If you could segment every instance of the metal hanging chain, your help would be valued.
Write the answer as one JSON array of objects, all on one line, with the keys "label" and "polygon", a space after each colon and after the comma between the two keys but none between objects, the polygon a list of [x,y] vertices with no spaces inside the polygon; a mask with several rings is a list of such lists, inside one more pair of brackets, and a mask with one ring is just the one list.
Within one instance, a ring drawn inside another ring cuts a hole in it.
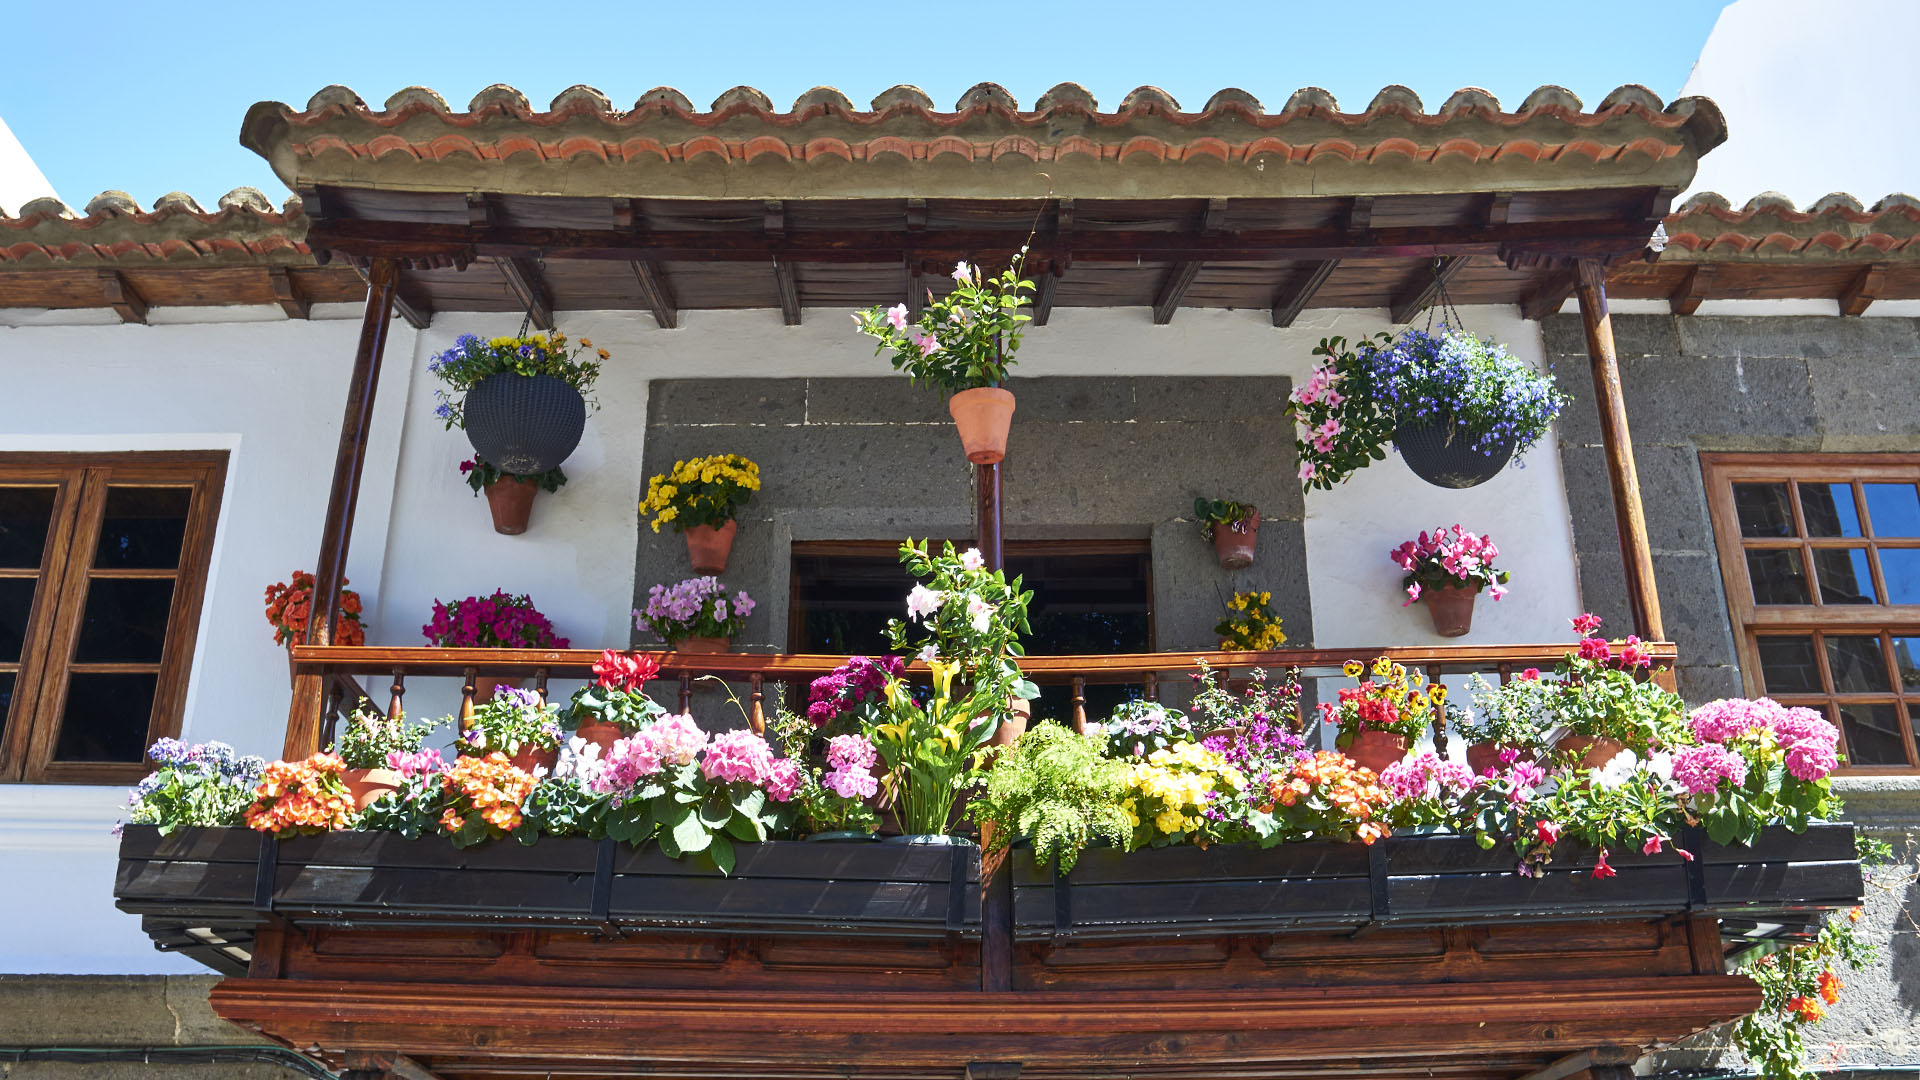
[{"label": "metal hanging chain", "polygon": [[1437,256],[1432,260],[1431,268],[1437,289],[1436,301],[1428,306],[1425,332],[1431,336],[1436,311],[1443,311],[1450,321],[1443,319],[1442,326],[1450,325],[1459,330],[1464,330],[1464,323],[1449,294],[1441,269],[1445,264],[1442,257]]}]

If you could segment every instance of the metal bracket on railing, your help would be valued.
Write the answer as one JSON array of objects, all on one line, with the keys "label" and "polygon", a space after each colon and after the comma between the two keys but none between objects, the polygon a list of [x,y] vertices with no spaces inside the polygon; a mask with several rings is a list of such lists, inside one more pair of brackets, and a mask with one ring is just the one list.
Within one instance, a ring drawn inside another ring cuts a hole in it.
[{"label": "metal bracket on railing", "polygon": [[[950,877],[946,927],[949,932],[958,932],[964,928],[967,896],[966,887],[969,846],[962,844],[954,844],[949,847],[950,855]],[[983,879],[982,888],[987,885]]]},{"label": "metal bracket on railing", "polygon": [[590,899],[589,917],[605,935],[615,938],[624,938],[623,932],[610,918],[610,908],[614,863],[617,847],[615,839],[608,837],[601,840],[597,849],[595,870]]},{"label": "metal bracket on railing", "polygon": [[1707,897],[1705,873],[1706,835],[1704,829],[1697,825],[1687,825],[1682,828],[1678,843],[1679,847],[1693,855],[1692,859],[1682,860],[1688,883],[1688,909],[1704,908],[1707,904]]},{"label": "metal bracket on railing", "polygon": [[257,864],[253,908],[257,911],[265,913],[272,911],[277,873],[279,838],[275,833],[263,832],[260,838],[260,846]]},{"label": "metal bracket on railing", "polygon": [[1066,933],[1072,927],[1072,910],[1070,873],[1060,874],[1056,860],[1054,887],[1054,929],[1056,934]]},{"label": "metal bracket on railing", "polygon": [[1370,932],[1391,918],[1389,879],[1385,841],[1377,841],[1367,847],[1370,900],[1370,915],[1368,923],[1357,930],[1354,936]]}]

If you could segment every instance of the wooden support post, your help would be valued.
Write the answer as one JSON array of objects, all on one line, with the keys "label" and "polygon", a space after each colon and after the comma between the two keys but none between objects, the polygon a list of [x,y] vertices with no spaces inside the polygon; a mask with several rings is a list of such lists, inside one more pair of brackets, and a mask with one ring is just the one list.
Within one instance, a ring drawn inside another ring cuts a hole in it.
[{"label": "wooden support post", "polygon": [[[338,609],[380,370],[399,277],[398,265],[391,258],[374,259],[368,270],[369,291],[344,410],[327,509],[315,569],[315,578],[305,644],[330,645],[334,611]],[[303,759],[318,749],[323,701],[323,678],[318,675],[296,675],[283,746],[283,757],[289,760]]]},{"label": "wooden support post", "polygon": [[1644,640],[1665,640],[1643,507],[1641,499],[1605,291],[1605,270],[1598,260],[1583,259],[1578,263],[1579,282],[1576,288],[1595,385],[1595,399],[1605,451],[1635,633]]},{"label": "wooden support post", "polygon": [[[981,989],[990,992],[1005,992],[1012,990],[1013,911],[1011,877],[1004,859],[1000,861],[982,886]],[[976,543],[988,570],[1004,570],[1002,496],[1000,464],[976,465]]]}]

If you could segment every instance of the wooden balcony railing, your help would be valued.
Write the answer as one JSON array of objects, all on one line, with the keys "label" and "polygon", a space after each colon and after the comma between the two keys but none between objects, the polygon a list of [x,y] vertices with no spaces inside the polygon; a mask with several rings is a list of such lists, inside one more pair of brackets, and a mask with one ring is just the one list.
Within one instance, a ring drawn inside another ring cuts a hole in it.
[{"label": "wooden balcony railing", "polygon": [[[1163,682],[1187,677],[1202,660],[1224,677],[1242,676],[1256,667],[1275,673],[1299,667],[1302,679],[1341,676],[1344,663],[1384,657],[1424,672],[1430,680],[1475,672],[1504,682],[1531,666],[1547,670],[1578,646],[1574,642],[1545,644],[1287,649],[1265,652],[1165,652],[1130,654],[1036,656],[1021,659],[1021,667],[1036,685],[1071,687],[1070,720],[1078,730],[1087,724],[1086,692],[1089,686],[1135,685],[1146,700],[1159,700]],[[552,680],[589,680],[600,650],[523,650],[297,645],[291,650],[294,674],[320,676],[326,688],[322,745],[330,741],[337,719],[364,705],[398,716],[410,678],[452,677],[462,679],[459,711],[463,720],[472,714],[479,678],[516,678],[530,681],[544,697]],[[786,686],[789,701],[804,701],[808,683],[847,661],[839,655],[653,652],[661,667],[659,681],[676,684],[679,709],[689,709],[696,681],[706,675],[745,685],[748,715],[755,731],[764,731],[768,683]],[[1676,648],[1665,642],[1648,645],[1656,678],[1670,686]],[[287,745],[287,758],[305,756],[318,747]],[[1447,734],[1442,721],[1433,734],[1444,752]],[[376,696],[384,690],[388,700],[383,710]],[[1304,727],[1304,718],[1295,717],[1296,731]]]}]

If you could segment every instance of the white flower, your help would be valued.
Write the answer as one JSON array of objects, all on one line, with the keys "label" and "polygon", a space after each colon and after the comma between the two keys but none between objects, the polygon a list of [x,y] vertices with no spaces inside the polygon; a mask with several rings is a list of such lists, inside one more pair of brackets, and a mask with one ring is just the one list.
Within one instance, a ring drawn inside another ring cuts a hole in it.
[{"label": "white flower", "polygon": [[938,610],[946,599],[946,595],[937,590],[932,590],[921,584],[916,584],[907,597],[907,608],[910,618],[923,620]]},{"label": "white flower", "polygon": [[938,654],[937,647],[930,643],[922,648],[917,655],[917,659],[924,663],[930,664],[938,659]]},{"label": "white flower", "polygon": [[1593,782],[1603,788],[1610,789],[1617,788],[1629,780],[1635,772],[1639,762],[1636,754],[1629,749],[1623,749],[1594,774]]},{"label": "white flower", "polygon": [[957,283],[964,285],[972,285],[974,269],[966,261],[960,261],[951,275]]},{"label": "white flower", "polygon": [[960,557],[961,564],[967,571],[978,571],[984,569],[984,559],[978,548],[968,548]]},{"label": "white flower", "polygon": [[971,620],[971,626],[978,633],[985,633],[989,630],[991,617],[994,611],[993,607],[978,597],[974,596],[969,598],[967,613]]}]

